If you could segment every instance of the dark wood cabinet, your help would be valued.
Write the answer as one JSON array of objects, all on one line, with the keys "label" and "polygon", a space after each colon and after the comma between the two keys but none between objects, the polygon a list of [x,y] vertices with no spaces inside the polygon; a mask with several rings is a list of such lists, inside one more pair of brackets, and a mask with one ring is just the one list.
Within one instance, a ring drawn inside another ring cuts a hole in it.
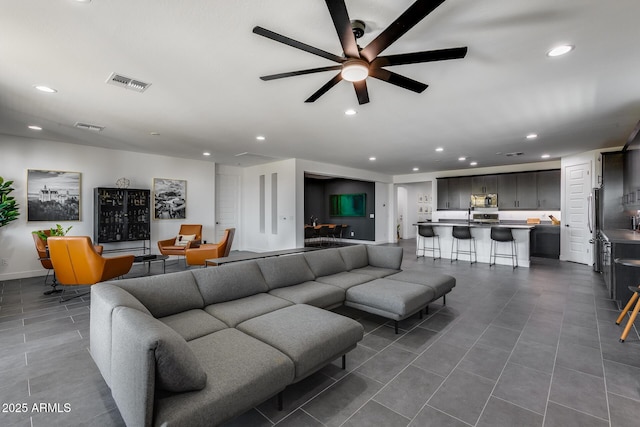
[{"label": "dark wood cabinet", "polygon": [[503,210],[510,210],[517,209],[517,185],[515,177],[514,178],[513,174],[498,175],[498,207]]},{"label": "dark wood cabinet", "polygon": [[534,210],[538,209],[537,183],[537,172],[524,172],[520,173],[506,174],[498,176],[498,205],[500,209],[507,210]]},{"label": "dark wood cabinet", "polygon": [[150,190],[144,189],[130,189],[108,188],[94,188],[94,241],[98,243],[110,243],[124,241],[131,241],[150,240]]},{"label": "dark wood cabinet", "polygon": [[624,174],[623,179],[624,185],[622,201],[625,210],[640,210],[640,149],[626,151],[624,154]]}]

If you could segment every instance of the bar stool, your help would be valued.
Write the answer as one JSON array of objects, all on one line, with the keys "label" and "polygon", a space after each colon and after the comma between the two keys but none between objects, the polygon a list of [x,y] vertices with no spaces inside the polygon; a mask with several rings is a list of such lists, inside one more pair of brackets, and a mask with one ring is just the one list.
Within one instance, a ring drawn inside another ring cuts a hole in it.
[{"label": "bar stool", "polygon": [[[470,259],[470,263],[472,264],[477,262],[476,244],[475,238],[471,234],[469,226],[453,226],[452,233],[453,239],[451,253],[451,263],[454,260],[453,255],[455,251],[455,260],[458,261],[458,254],[468,254]],[[459,250],[459,240],[469,240],[469,250]],[[471,255],[473,254],[473,260]]]},{"label": "bar stool", "polygon": [[[514,269],[518,267],[517,247],[512,232],[511,228],[503,227],[491,227],[490,238],[491,236],[490,261],[490,267],[496,264],[496,257],[511,258],[513,267]],[[509,242],[511,247],[511,253],[500,253],[497,251],[498,243],[503,243],[505,242]]]},{"label": "bar stool", "polygon": [[[637,301],[635,306],[619,340],[622,344],[624,342],[628,335],[640,310],[640,302],[639,297],[640,289],[640,285],[636,286],[628,286],[628,288],[633,294],[619,316],[616,321],[616,325],[619,325],[630,310],[633,303]],[[632,259],[615,259],[614,263],[629,267],[640,267],[640,260]]]},{"label": "bar stool", "polygon": [[[433,226],[429,225],[418,225],[418,233],[422,238],[422,252],[424,257],[426,252],[427,251],[431,251],[434,260],[436,259],[435,252],[437,249],[438,255],[437,259],[441,258],[440,240],[438,235],[434,232]],[[426,243],[426,238],[431,238],[431,248],[427,248]],[[437,247],[435,246],[437,241]],[[419,255],[416,256],[419,257]]]}]

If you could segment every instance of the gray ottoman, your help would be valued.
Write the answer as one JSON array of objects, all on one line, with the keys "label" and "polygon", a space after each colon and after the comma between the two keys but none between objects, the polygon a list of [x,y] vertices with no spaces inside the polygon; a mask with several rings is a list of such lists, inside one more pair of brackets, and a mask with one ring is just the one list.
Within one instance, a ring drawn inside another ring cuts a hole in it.
[{"label": "gray ottoman", "polygon": [[433,300],[443,297],[443,304],[446,304],[445,296],[456,284],[456,279],[453,277],[445,274],[439,275],[433,275],[423,272],[415,270],[406,270],[387,277],[387,279],[413,283],[427,286],[433,289],[435,294]]},{"label": "gray ottoman", "polygon": [[335,313],[305,304],[297,304],[292,306],[280,309],[245,321],[235,327],[241,331],[272,346],[286,355],[294,362],[295,370],[295,376],[294,381],[299,381],[339,357],[356,347],[357,343],[363,338],[364,330],[362,325],[354,320]]},{"label": "gray ottoman", "polygon": [[398,322],[420,311],[434,299],[435,293],[431,287],[418,284],[381,278],[347,289],[345,305],[359,309],[366,312],[379,315],[394,320],[396,333],[398,333]]}]

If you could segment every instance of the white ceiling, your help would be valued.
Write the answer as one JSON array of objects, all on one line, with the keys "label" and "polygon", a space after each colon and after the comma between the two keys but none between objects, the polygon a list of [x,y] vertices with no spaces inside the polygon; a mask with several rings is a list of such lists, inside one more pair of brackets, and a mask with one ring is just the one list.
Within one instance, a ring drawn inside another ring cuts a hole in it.
[{"label": "white ceiling", "polygon": [[[72,0],[3,1],[0,17],[0,133],[195,159],[210,150],[212,162],[248,165],[274,158],[301,158],[391,174],[404,174],[419,166],[421,172],[465,168],[469,162],[458,162],[459,155],[478,162],[478,167],[541,161],[540,155],[548,153],[552,159],[588,150],[623,145],[640,118],[640,0],[447,0],[382,54],[394,54],[462,46],[470,48],[465,59],[392,67],[393,71],[430,85],[421,95],[371,78],[367,80],[371,102],[359,107],[352,85],[342,81],[313,104],[303,101],[335,75],[334,71],[264,82],[258,76],[336,64],[324,59],[251,33],[257,25],[341,56],[340,44],[325,3],[320,0],[216,0],[165,1],[155,0],[94,0],[85,4]],[[369,30],[358,43],[363,47],[412,4],[411,0],[345,0],[350,18],[366,21]],[[104,84],[112,71],[153,84],[143,94]],[[564,57],[549,58],[544,53],[561,42],[576,45],[575,50]],[[77,121],[106,127],[98,133],[72,127]],[[39,83],[59,90],[54,94],[44,94],[32,88]],[[529,143],[524,136],[534,131],[540,137]],[[45,128],[37,133],[26,128],[31,123]],[[348,118],[343,111],[354,107],[359,113]],[[520,157],[505,157],[509,152],[524,152]],[[256,142],[255,135],[266,135],[265,142]],[[235,157],[244,151],[257,156]],[[433,150],[444,146],[442,154]]]}]

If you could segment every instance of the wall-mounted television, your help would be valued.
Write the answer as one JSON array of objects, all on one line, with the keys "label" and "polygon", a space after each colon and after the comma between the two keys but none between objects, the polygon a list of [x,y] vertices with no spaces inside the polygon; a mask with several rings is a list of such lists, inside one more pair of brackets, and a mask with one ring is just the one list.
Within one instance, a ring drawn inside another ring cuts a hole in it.
[{"label": "wall-mounted television", "polygon": [[366,214],[366,193],[359,193],[357,194],[342,194],[330,195],[330,216],[335,217],[364,217]]}]

